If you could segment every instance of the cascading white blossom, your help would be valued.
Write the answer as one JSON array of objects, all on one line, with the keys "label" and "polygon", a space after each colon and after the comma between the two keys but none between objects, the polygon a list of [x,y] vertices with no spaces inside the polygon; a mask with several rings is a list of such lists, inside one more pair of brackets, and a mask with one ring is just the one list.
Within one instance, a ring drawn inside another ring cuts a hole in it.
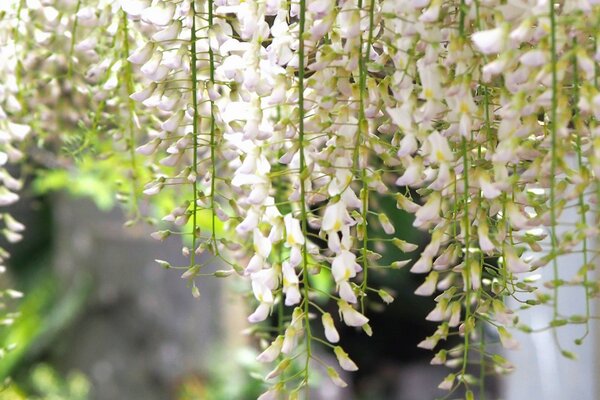
[{"label": "cascading white blossom", "polygon": [[[553,34],[563,47],[566,27],[556,24],[548,30],[549,7],[509,2],[496,14],[494,4],[402,1],[294,1],[288,10],[281,1],[255,2],[137,2],[123,8],[149,39],[129,56],[147,83],[131,97],[149,107],[159,107],[163,130],[137,151],[158,156],[165,147],[168,155],[159,162],[180,172],[157,176],[145,192],[156,194],[170,183],[192,182],[194,197],[170,214],[192,218],[193,250],[189,278],[198,272],[193,255],[207,248],[221,256],[240,247],[218,237],[214,229],[205,236],[197,230],[196,213],[205,208],[237,233],[241,247],[250,249],[243,267],[232,266],[250,279],[258,308],[248,317],[251,322],[264,321],[279,302],[295,307],[291,322],[259,359],[266,362],[301,351],[311,360],[309,314],[316,305],[310,301],[310,274],[326,269],[332,276],[341,322],[370,331],[363,307],[368,291],[367,271],[379,268],[370,254],[371,196],[395,196],[399,208],[415,215],[413,226],[430,231],[431,239],[410,271],[428,274],[416,295],[429,296],[441,290],[436,307],[426,319],[442,323],[435,333],[419,345],[430,349],[456,329],[465,341],[456,360],[463,359],[476,335],[475,327],[494,320],[502,343],[508,343],[511,310],[498,308],[504,297],[514,295],[521,274],[540,267],[559,257],[555,250],[529,262],[522,258],[523,243],[537,250],[544,236],[527,233],[540,226],[553,237],[559,208],[580,200],[589,174],[567,169],[559,160],[574,151],[585,161],[596,165],[592,143],[583,135],[573,147],[555,139],[584,133],[571,130],[564,122],[573,119],[557,90],[566,72],[548,70],[549,52],[568,54],[561,47],[550,51]],[[577,47],[576,68],[581,69],[578,118],[593,114],[595,86],[581,83],[597,74],[589,62],[596,49]],[[433,360],[460,368],[439,386],[448,390],[466,382],[466,364],[437,356]],[[333,316],[321,310],[326,340],[335,343],[339,340]],[[397,234],[389,216],[378,211],[377,220],[386,235]],[[556,189],[576,182],[580,192],[563,201]],[[355,369],[341,348],[336,350],[342,369]],[[413,252],[417,246],[398,240],[400,251]],[[327,245],[320,249],[311,236],[315,229]],[[563,8],[553,18],[579,12],[580,8]],[[345,385],[333,369],[326,370],[335,383]],[[283,389],[277,384],[263,396],[275,395]],[[289,363],[283,363],[269,377],[279,376]],[[593,229],[577,239],[586,241]],[[164,45],[178,38],[175,46]]]},{"label": "cascading white blossom", "polygon": [[[255,304],[247,319],[256,324],[278,315],[280,329],[257,359],[278,364],[265,379],[273,384],[260,398],[297,397],[300,389],[309,385],[309,369],[321,363],[310,346],[340,341],[336,325],[345,324],[371,334],[367,306],[375,292],[386,304],[394,300],[388,292],[371,286],[369,275],[409,265],[412,272],[427,275],[414,294],[435,297],[436,305],[426,318],[440,326],[418,345],[431,350],[454,334],[463,342],[453,349],[440,349],[431,362],[455,369],[438,387],[451,390],[464,385],[466,397],[473,396],[466,364],[479,353],[483,373],[509,371],[508,364],[484,352],[491,339],[510,349],[518,346],[511,334],[518,314],[504,303],[511,296],[530,306],[553,306],[553,320],[540,329],[554,329],[569,322],[588,323],[592,315],[562,316],[557,308],[561,285],[582,285],[586,304],[599,288],[589,274],[596,262],[591,240],[598,232],[593,215],[599,200],[600,134],[599,48],[595,23],[600,12],[598,2],[399,0],[269,0],[261,2],[229,0],[73,0],[54,5],[36,0],[25,3],[19,18],[5,19],[3,31],[9,41],[12,20],[25,32],[27,19],[40,19],[44,24],[28,26],[37,45],[55,43],[58,56],[42,60],[26,54],[31,45],[3,46],[2,71],[9,77],[0,86],[1,165],[20,154],[14,143],[31,134],[27,120],[10,119],[22,113],[17,58],[23,58],[24,65],[43,65],[64,67],[75,92],[95,114],[82,116],[76,108],[69,113],[70,124],[80,119],[101,137],[106,130],[129,165],[132,203],[137,203],[136,183],[146,183],[143,192],[149,199],[171,197],[171,209],[162,217],[166,227],[152,235],[159,240],[180,232],[186,239],[183,254],[190,259],[182,278],[190,281],[196,297],[199,293],[194,280],[204,274],[199,255],[207,250],[229,268],[213,274],[220,277],[236,274],[249,279]],[[413,264],[403,258],[419,246],[402,240],[393,215],[379,208],[383,197],[395,198],[399,211],[414,215],[413,226],[428,232],[430,239]],[[48,110],[53,101],[70,91],[51,78],[47,98],[31,97],[30,106],[41,104],[28,120],[43,119],[54,132],[62,126]],[[559,279],[560,257],[571,252],[583,252],[584,263],[572,280]],[[16,201],[17,182],[1,170],[0,205]],[[545,283],[549,290],[534,286],[528,273],[542,267],[555,270],[555,280]],[[562,211],[576,207],[581,218],[561,236],[556,233]],[[392,243],[400,252],[392,265],[379,265],[379,244]],[[351,371],[359,368],[340,346],[331,345],[341,369]],[[293,381],[278,380],[300,359],[303,372]],[[21,225],[5,216],[7,238],[17,238]],[[313,285],[315,275],[332,278],[329,293]],[[324,370],[336,385],[347,385],[332,366]],[[316,298],[323,295],[340,312],[334,313]],[[141,170],[151,171],[152,179],[142,182]]]},{"label": "cascading white blossom", "polygon": [[[18,17],[18,8],[16,4],[10,1],[0,5],[0,13],[4,14],[0,22],[0,76],[4,77],[0,81],[0,207],[6,207],[15,204],[19,199],[19,193],[24,183],[14,175],[18,170],[17,165],[23,158],[22,143],[27,141],[32,133],[32,129],[28,122],[22,118],[27,112],[23,99],[20,58],[24,47],[21,37],[23,26],[27,21]],[[1,211],[0,216],[1,225],[0,232],[4,241],[10,244],[18,242],[22,239],[25,226],[6,211]],[[5,283],[0,291],[0,305],[2,309],[0,316],[0,324],[4,326],[10,326],[18,316],[18,312],[14,312],[6,303],[13,299],[20,299],[24,294],[11,288]],[[5,248],[0,248],[0,274],[4,274],[10,254]],[[4,355],[18,344],[12,343],[0,350]]]}]

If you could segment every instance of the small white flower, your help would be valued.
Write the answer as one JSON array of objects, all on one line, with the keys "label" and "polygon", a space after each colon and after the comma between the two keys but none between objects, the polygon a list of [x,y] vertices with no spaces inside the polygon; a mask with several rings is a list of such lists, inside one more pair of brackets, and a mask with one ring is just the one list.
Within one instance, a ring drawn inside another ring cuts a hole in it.
[{"label": "small white flower", "polygon": [[276,400],[280,398],[281,394],[281,390],[279,390],[278,386],[274,386],[276,387],[270,389],[266,392],[262,393],[257,399],[258,400]]},{"label": "small white flower", "polygon": [[315,14],[315,19],[319,19],[324,17],[328,15],[331,11],[335,5],[335,1],[331,0],[309,0],[307,8],[310,13]]},{"label": "small white flower", "polygon": [[8,229],[15,232],[21,232],[25,230],[25,225],[24,225],[15,219],[9,214],[4,214],[4,220]]},{"label": "small white flower", "polygon": [[450,162],[454,160],[454,156],[450,148],[447,138],[442,136],[439,132],[435,131],[428,135],[428,142],[430,146],[430,149],[428,157],[430,162],[437,163]]},{"label": "small white flower", "polygon": [[357,299],[355,294],[349,282],[347,281],[341,281],[339,284],[339,294],[342,299],[349,303],[356,303]]},{"label": "small white flower", "polygon": [[289,366],[291,361],[289,358],[284,358],[273,370],[269,372],[267,376],[265,378],[266,380],[270,380],[276,377],[281,375]]},{"label": "small white flower", "polygon": [[299,337],[302,333],[302,330],[293,324],[286,329],[282,346],[281,352],[287,355],[292,353],[297,346],[298,341]]},{"label": "small white flower", "polygon": [[292,267],[295,267],[299,265],[302,261],[302,254],[301,250],[299,246],[293,246],[290,250],[290,255],[289,262]]},{"label": "small white flower", "polygon": [[528,222],[528,218],[523,215],[519,210],[517,206],[512,202],[508,202],[506,205],[506,213],[509,221],[512,227],[517,230],[524,229],[528,228],[529,224]]},{"label": "small white flower", "polygon": [[441,194],[438,192],[433,192],[429,197],[425,204],[415,213],[416,218],[412,226],[418,227],[426,224],[431,221],[438,221],[441,209]]},{"label": "small white flower", "polygon": [[411,0],[410,2],[412,7],[416,9],[424,8],[425,7],[429,4],[431,0]]},{"label": "small white flower", "polygon": [[157,42],[164,42],[173,40],[177,38],[182,28],[182,24],[180,20],[176,20],[171,22],[171,24],[166,28],[162,30],[155,33],[152,37],[153,40]]},{"label": "small white flower", "polygon": [[139,48],[134,51],[127,59],[130,63],[140,65],[144,64],[149,61],[152,56],[154,55],[155,51],[155,46],[154,42],[147,42],[146,44]]},{"label": "small white flower", "polygon": [[519,60],[522,64],[531,67],[538,67],[544,65],[547,61],[546,53],[539,49],[535,49],[527,52],[520,57]]},{"label": "small white flower", "polygon": [[427,23],[430,23],[438,21],[440,14],[442,4],[442,0],[433,0],[432,4],[419,16],[419,21]]},{"label": "small white flower", "polygon": [[504,251],[504,264],[507,269],[508,270],[513,273],[522,273],[531,271],[531,266],[525,262],[519,257],[517,255],[515,251],[511,246],[507,246]]},{"label": "small white flower", "polygon": [[175,113],[168,119],[163,123],[161,125],[161,129],[162,129],[167,132],[172,132],[174,131],[180,126],[184,116],[184,111],[180,111],[176,113]]},{"label": "small white flower", "polygon": [[391,235],[395,233],[395,228],[393,224],[391,223],[389,219],[385,213],[379,213],[378,216],[379,221],[382,226],[383,229],[386,234]]},{"label": "small white flower", "polygon": [[454,386],[455,374],[449,374],[438,386],[439,389],[446,390],[451,390],[453,387]]},{"label": "small white flower", "polygon": [[493,29],[482,31],[477,32],[472,35],[472,39],[476,47],[484,54],[496,54],[502,51],[504,46],[505,38],[505,33],[503,27],[498,27]]},{"label": "small white flower", "polygon": [[14,140],[21,141],[22,141],[28,136],[31,131],[31,127],[28,125],[14,123],[9,121],[7,125],[8,130]]},{"label": "small white flower", "polygon": [[332,382],[337,386],[342,388],[347,386],[347,383],[342,380],[337,372],[331,367],[327,367],[327,373]]},{"label": "small white flower", "polygon": [[259,179],[257,179],[260,183],[256,182],[253,184],[252,189],[250,193],[247,198],[248,203],[254,205],[259,205],[263,204],[265,200],[269,195],[270,184],[266,183],[266,179],[264,180],[260,177],[252,175],[247,175]]},{"label": "small white flower", "polygon": [[259,271],[264,267],[265,261],[260,255],[256,254],[254,254],[251,258],[246,267],[244,271],[245,274],[248,275]]},{"label": "small white flower", "polygon": [[432,271],[428,275],[423,284],[416,289],[415,294],[421,296],[428,296],[432,295],[435,291],[439,275],[437,271]]},{"label": "small white flower", "polygon": [[456,301],[457,302],[452,302],[450,306],[450,316],[448,324],[448,326],[452,327],[456,327],[458,326],[460,322],[461,310],[461,306],[460,302]]},{"label": "small white flower", "polygon": [[14,299],[18,299],[23,297],[24,296],[22,292],[15,290],[11,289],[7,289],[5,292],[10,298]]},{"label": "small white flower", "polygon": [[[162,189],[163,188],[163,184],[162,183],[158,183],[150,186],[146,188],[143,192],[145,195],[150,196],[158,194]],[[1,200],[0,202],[0,205],[4,205]],[[0,200],[2,196],[0,193]]]},{"label": "small white flower", "polygon": [[4,236],[9,243],[15,243],[19,242],[22,238],[23,236],[19,233],[13,232],[9,230],[6,229],[2,231],[2,232]]},{"label": "small white flower", "polygon": [[294,285],[290,285],[286,288],[285,293],[286,297],[285,298],[285,305],[288,306],[296,305],[296,304],[300,303],[301,299],[301,294],[299,290],[299,286],[296,284]]},{"label": "small white flower", "polygon": [[478,182],[481,188],[482,194],[486,199],[493,199],[501,195],[502,193],[496,186],[495,184],[491,183],[488,175],[484,171],[478,175]]},{"label": "small white flower", "polygon": [[495,319],[504,325],[510,325],[514,323],[515,317],[514,312],[506,307],[501,301],[495,300],[492,303],[493,310]]},{"label": "small white flower", "polygon": [[370,320],[351,306],[347,302],[340,300],[338,304],[340,314],[345,324],[349,326],[359,327],[365,325]]},{"label": "small white flower", "polygon": [[436,305],[434,309],[427,315],[425,319],[429,321],[441,321],[445,320],[447,312],[447,308],[448,304],[446,299],[441,299]]},{"label": "small white flower", "polygon": [[341,201],[338,201],[333,204],[329,203],[324,212],[322,224],[321,229],[326,232],[337,232],[341,230],[343,226],[348,225],[354,225],[355,221],[351,218],[346,207],[345,203]]},{"label": "small white flower", "polygon": [[134,17],[140,17],[143,11],[150,5],[150,1],[146,0],[122,0],[121,3],[121,7],[129,16]]},{"label": "small white flower", "polygon": [[388,107],[386,110],[392,121],[396,125],[401,129],[406,132],[414,132],[413,119],[413,111],[411,106],[409,102],[406,102],[402,107],[396,108],[392,108]]},{"label": "small white flower", "polygon": [[295,246],[304,244],[305,239],[301,228],[300,221],[292,216],[291,214],[286,214],[284,217],[284,221],[286,233],[286,243],[290,246]]},{"label": "small white flower", "polygon": [[283,286],[283,290],[286,295],[285,305],[289,306],[294,305],[299,303],[301,299],[301,295],[299,289],[299,280],[297,275],[294,269],[289,262],[285,261],[282,264]]},{"label": "small white flower", "polygon": [[356,7],[352,6],[350,2],[345,2],[341,12],[338,13],[338,19],[340,28],[340,35],[344,38],[349,39],[354,38],[360,35],[361,31],[360,15],[359,11]]},{"label": "small white flower", "polygon": [[254,313],[253,313],[248,317],[248,321],[251,323],[255,323],[263,321],[267,318],[270,312],[271,306],[270,304],[264,303],[260,303],[260,304],[257,308]]},{"label": "small white flower", "polygon": [[146,155],[150,155],[154,153],[158,147],[161,142],[160,139],[156,138],[143,145],[136,148],[136,152],[140,154]]},{"label": "small white flower", "polygon": [[499,328],[498,326],[498,332],[502,346],[507,349],[510,350],[515,350],[519,348],[519,342],[515,339],[513,337],[504,327],[500,326]]},{"label": "small white flower", "polygon": [[517,45],[524,42],[529,40],[534,31],[532,21],[530,18],[524,20],[518,27],[510,32],[509,37],[513,43]]},{"label": "small white flower", "polygon": [[158,26],[166,26],[172,19],[174,15],[175,10],[175,6],[173,3],[159,2],[157,4],[142,11],[141,16],[142,20],[147,23]]},{"label": "small white flower", "polygon": [[339,335],[336,329],[332,316],[328,313],[324,313],[322,316],[322,322],[324,329],[326,339],[331,343],[337,343],[339,340]]},{"label": "small white flower", "polygon": [[409,199],[403,195],[399,193],[396,193],[396,199],[398,208],[399,208],[410,213],[414,213],[419,210],[420,206]]},{"label": "small white flower", "polygon": [[432,350],[436,346],[439,341],[439,338],[435,335],[428,337],[422,341],[418,344],[417,343],[417,347],[429,350]]},{"label": "small white flower", "polygon": [[356,273],[362,270],[361,266],[356,262],[356,256],[351,252],[347,250],[342,250],[340,254],[336,256],[332,262],[332,274],[337,284],[344,281],[356,276]]},{"label": "small white flower", "polygon": [[249,209],[244,220],[236,227],[236,233],[241,234],[254,230],[258,225],[258,213],[253,209]]},{"label": "small white flower", "polygon": [[420,157],[416,157],[414,158],[409,158],[408,165],[405,169],[405,173],[396,180],[395,184],[399,186],[415,186],[422,183],[423,167],[422,161]]},{"label": "small white flower", "polygon": [[452,179],[450,172],[449,163],[442,163],[437,170],[437,174],[436,178],[428,187],[436,191],[442,191],[445,195],[445,191]]},{"label": "small white flower", "polygon": [[489,82],[493,76],[497,75],[504,71],[507,64],[507,60],[503,58],[499,58],[483,66],[482,70],[483,80],[485,82]]},{"label": "small white flower", "polygon": [[406,156],[410,156],[415,153],[418,149],[418,143],[415,136],[411,134],[406,134],[400,142],[399,148],[397,152],[397,157],[401,158]]},{"label": "small white flower", "polygon": [[428,256],[422,255],[412,267],[411,266],[410,272],[415,273],[425,273],[429,272],[432,268],[432,261],[433,263],[432,257]]},{"label": "small white flower", "polygon": [[334,353],[336,357],[341,368],[347,371],[354,371],[358,370],[358,369],[357,365],[353,362],[345,351],[339,346],[335,346],[334,349]]},{"label": "small white flower", "polygon": [[76,44],[74,48],[77,51],[82,52],[86,52],[92,50],[96,47],[97,43],[97,39],[94,37],[89,37],[85,39]]},{"label": "small white flower", "polygon": [[484,218],[480,218],[479,223],[477,229],[479,244],[480,249],[488,255],[493,253],[496,249],[496,247],[491,240],[489,236],[489,229],[486,221],[485,220],[485,216],[482,217]]},{"label": "small white flower", "polygon": [[129,97],[134,100],[140,102],[142,102],[146,100],[152,96],[157,87],[156,83],[152,83],[144,88],[130,95]]},{"label": "small white flower", "polygon": [[278,357],[281,352],[284,337],[283,335],[279,335],[263,352],[256,357],[257,360],[261,362],[268,363],[273,362]]}]

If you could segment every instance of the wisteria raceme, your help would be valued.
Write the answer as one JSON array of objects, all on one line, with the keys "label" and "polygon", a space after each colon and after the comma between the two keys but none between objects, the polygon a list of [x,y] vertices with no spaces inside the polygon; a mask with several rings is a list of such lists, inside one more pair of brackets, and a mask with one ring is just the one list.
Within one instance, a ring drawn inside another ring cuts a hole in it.
[{"label": "wisteria raceme", "polygon": [[[23,157],[21,145],[28,139],[32,130],[29,124],[21,120],[21,116],[27,112],[23,99],[21,73],[20,57],[24,46],[19,36],[22,25],[26,21],[20,21],[18,17],[17,8],[11,3],[0,5],[0,12],[4,15],[0,22],[0,76],[6,77],[0,81],[0,207],[6,207],[15,204],[19,199],[19,192],[23,185],[22,181],[14,176],[17,171],[16,165]],[[0,215],[2,226],[0,232],[5,243],[12,244],[18,242],[22,239],[25,226],[14,218],[10,213],[3,211]],[[0,307],[3,311],[0,315],[0,324],[4,326],[10,326],[19,316],[18,312],[11,311],[7,304],[11,299],[20,299],[23,294],[4,283],[0,292]],[[0,274],[4,274],[6,270],[6,263],[10,255],[4,247],[0,247]],[[0,348],[0,356],[4,356],[16,346],[13,342]]]},{"label": "wisteria raceme", "polygon": [[[388,291],[372,287],[368,276],[409,265],[413,273],[426,274],[415,295],[435,296],[436,306],[426,317],[440,326],[418,345],[431,350],[453,335],[461,338],[458,347],[440,350],[431,361],[455,369],[438,387],[452,391],[462,386],[466,397],[473,397],[467,363],[477,357],[482,374],[511,370],[511,366],[489,352],[487,344],[495,341],[510,349],[517,347],[510,330],[554,329],[569,322],[589,324],[591,299],[599,290],[591,275],[597,257],[591,239],[598,234],[596,212],[599,199],[600,139],[599,48],[596,29],[600,11],[596,1],[496,0],[267,0],[262,2],[231,0],[87,0],[52,2],[27,0],[18,18],[44,18],[46,30],[32,34],[38,46],[54,36],[57,56],[28,62],[45,65],[51,78],[51,64],[66,69],[76,97],[91,92],[84,104],[101,111],[89,116],[74,108],[71,115],[99,135],[108,130],[128,164],[131,204],[136,204],[143,169],[154,175],[142,191],[149,199],[168,195],[172,207],[162,218],[168,226],[152,235],[159,240],[180,232],[186,239],[183,253],[191,261],[181,277],[191,282],[194,296],[200,296],[194,281],[204,274],[201,254],[208,251],[228,267],[214,276],[241,275],[250,281],[255,307],[247,316],[250,323],[261,323],[273,315],[283,316],[277,332],[257,360],[278,363],[265,379],[271,386],[260,398],[298,397],[301,388],[309,386],[309,370],[321,368],[336,385],[346,386],[334,367],[324,364],[315,354],[314,345],[330,346],[342,370],[353,371],[359,368],[338,344],[341,323],[371,333],[367,312],[370,301],[394,301]],[[15,41],[14,46],[3,46],[4,73],[15,77],[2,85],[0,119],[7,159],[18,152],[11,143],[25,138],[30,128],[9,118],[20,115],[19,76],[13,61],[31,49]],[[395,200],[399,211],[414,215],[413,226],[429,233],[429,241],[412,264],[403,256],[419,247],[398,238],[394,215],[379,207],[385,197]],[[516,324],[517,310],[510,309],[510,297],[525,306],[551,306],[554,318],[544,328]],[[558,304],[562,285],[582,286],[585,316],[561,315]],[[561,257],[580,252],[584,261],[574,277],[561,275]],[[392,265],[379,265],[381,243],[393,243],[400,252]],[[539,287],[529,273],[541,268],[551,269],[555,278]],[[69,92],[53,80],[43,105]],[[329,292],[314,285],[314,276],[328,276],[332,282]],[[576,208],[579,220],[565,225],[563,211]],[[3,172],[6,196],[12,196],[11,178]],[[37,118],[51,120],[46,106],[38,107]],[[10,238],[21,228],[6,217]],[[322,301],[323,297],[339,310],[336,316]],[[303,373],[286,377],[297,363]],[[58,131],[61,124],[54,121],[46,131]]]}]

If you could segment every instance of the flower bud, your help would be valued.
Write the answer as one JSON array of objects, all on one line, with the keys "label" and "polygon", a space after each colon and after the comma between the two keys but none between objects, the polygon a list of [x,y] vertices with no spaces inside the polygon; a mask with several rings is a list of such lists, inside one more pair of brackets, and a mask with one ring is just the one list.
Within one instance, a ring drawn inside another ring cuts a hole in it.
[{"label": "flower bud", "polygon": [[328,313],[324,313],[322,316],[322,323],[324,328],[325,336],[328,341],[332,343],[337,343],[339,340],[339,335],[335,327],[334,322],[332,316]]},{"label": "flower bud", "polygon": [[351,360],[346,352],[339,346],[335,346],[334,348],[334,352],[339,364],[341,368],[347,371],[354,371],[358,370],[358,368],[356,364]]}]

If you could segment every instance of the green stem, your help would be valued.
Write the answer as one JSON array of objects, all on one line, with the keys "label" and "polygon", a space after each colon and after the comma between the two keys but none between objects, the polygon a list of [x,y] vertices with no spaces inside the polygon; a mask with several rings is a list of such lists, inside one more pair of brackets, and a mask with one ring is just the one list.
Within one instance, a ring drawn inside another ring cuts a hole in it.
[{"label": "green stem", "polygon": [[[211,238],[214,254],[219,256],[219,252],[216,241],[216,214],[215,203],[216,175],[216,159],[215,150],[216,143],[215,138],[216,134],[215,115],[214,113],[215,109],[214,101],[210,100],[211,113],[210,118],[210,148],[211,170],[211,190],[210,195],[211,217]],[[210,64],[209,77],[211,84],[211,89],[214,89],[215,79],[214,53],[209,42],[209,60]],[[213,27],[213,0],[208,0],[208,20],[209,30]]]},{"label": "green stem", "polygon": [[[358,126],[354,154],[354,166],[355,170],[360,169],[362,186],[360,195],[362,202],[362,208],[361,213],[362,221],[361,228],[363,237],[363,241],[361,249],[362,257],[363,279],[361,286],[362,293],[365,293],[368,282],[368,260],[367,256],[368,248],[368,224],[367,217],[369,206],[369,190],[367,182],[366,170],[360,167],[360,149],[361,143],[368,133],[368,122],[365,116],[365,95],[367,91],[366,85],[367,71],[367,63],[373,39],[374,9],[374,0],[370,0],[369,7],[369,24],[367,41],[365,45],[361,34],[359,49],[360,53],[359,68],[359,97],[360,95]],[[364,312],[364,296],[361,296],[361,312]],[[358,6],[362,11],[363,1],[358,0]]]},{"label": "green stem", "polygon": [[[128,21],[126,13],[123,10],[121,16],[123,39],[123,61],[126,95],[128,118],[128,125],[129,141],[128,146],[131,165],[132,189],[131,187],[132,197],[131,205],[134,212],[134,218],[139,218],[137,173],[138,172],[135,153],[135,129],[134,125],[135,107],[135,102],[128,96],[134,92],[133,81],[133,71],[131,63],[127,59],[130,53],[129,35],[128,26]],[[75,30],[77,25],[75,21],[73,30]],[[81,3],[78,2],[78,9]]]},{"label": "green stem", "polygon": [[[465,251],[464,258],[464,275],[466,289],[465,292],[465,323],[468,327],[471,311],[470,307],[471,295],[471,285],[470,268],[469,264],[470,260],[470,253],[469,249],[470,243],[470,230],[469,207],[469,181],[468,177],[469,165],[467,145],[467,139],[463,137],[462,142],[463,174],[463,182],[464,186],[463,201],[464,205],[463,213],[464,235],[464,247]],[[462,371],[463,378],[465,376],[468,360],[469,340],[470,332],[465,328],[464,337],[464,349]]]},{"label": "green stem", "polygon": [[304,37],[306,18],[306,0],[300,0],[299,27],[299,45],[298,54],[299,58],[298,75],[298,96],[299,118],[298,124],[299,144],[299,152],[300,164],[299,168],[300,190],[301,224],[302,231],[305,239],[302,248],[302,273],[304,302],[304,315],[306,330],[306,359],[304,375],[304,381],[306,385],[306,399],[310,400],[309,377],[309,365],[311,357],[311,341],[312,337],[311,333],[309,315],[309,296],[310,288],[308,274],[308,253],[307,246],[308,234],[308,222],[305,199],[306,194],[305,185],[306,174],[307,170],[304,149],[305,132],[304,131],[304,119],[305,115],[304,108],[305,48]]},{"label": "green stem", "polygon": [[195,177],[193,184],[192,182],[193,193],[192,216],[192,250],[190,254],[190,265],[192,268],[195,264],[195,257],[197,242],[197,217],[198,207],[197,203],[198,197],[197,189],[198,155],[198,138],[199,118],[197,93],[198,89],[197,70],[197,58],[196,13],[195,0],[191,1],[192,24],[191,33],[190,62],[190,66],[192,78],[192,107],[194,112],[192,117],[193,151],[193,173]]},{"label": "green stem", "polygon": [[[464,344],[462,370],[462,382],[466,384],[464,377],[467,369],[470,337],[471,332],[467,328],[471,314],[470,300],[471,302],[471,282],[469,260],[470,252],[469,253],[470,242],[470,229],[469,208],[469,179],[468,174],[469,170],[468,147],[467,138],[463,136],[462,141],[463,177],[463,214],[464,236],[464,268],[465,290],[465,321]],[[459,35],[464,46],[465,36],[465,31],[465,0],[461,0],[459,12]]]},{"label": "green stem", "polygon": [[[485,400],[485,385],[486,381],[485,358],[485,351],[486,347],[485,338],[485,320],[481,318],[479,322],[480,334],[480,340],[479,344],[480,358],[479,385],[479,392],[480,400]],[[490,108],[489,89],[486,83],[479,82],[478,84],[483,88],[484,94],[483,102],[484,110],[484,125],[486,133],[486,138],[488,142],[492,136],[490,113]],[[477,29],[482,30],[480,15],[479,0],[475,0],[476,21]],[[479,258],[479,269],[483,274],[484,255],[480,253]],[[482,153],[482,146],[481,143],[478,147],[478,162],[482,162],[483,158]],[[478,291],[478,296],[485,295],[485,291],[481,287]],[[482,201],[481,191],[478,196],[478,204],[481,205]],[[488,63],[487,56],[483,55],[483,59],[484,63]],[[482,217],[486,218],[487,214]]]},{"label": "green stem", "polygon": [[[17,60],[15,68],[15,76],[17,88],[18,88],[17,95],[18,102],[20,103],[23,108],[22,112],[25,116],[27,106],[24,95],[24,91],[22,87],[22,78],[23,68],[21,62],[21,60]],[[20,0],[17,10],[17,16],[16,23],[15,27],[13,31],[13,41],[15,48],[15,53],[20,54],[17,47],[20,37],[19,32],[19,28],[21,21],[21,14],[25,4],[25,0]]]},{"label": "green stem", "polygon": [[[277,306],[277,336],[283,335],[285,333],[284,318],[285,315],[284,310],[284,294],[282,290],[279,295],[279,302]],[[282,246],[280,243],[276,247],[279,265],[281,265],[283,261]],[[281,385],[285,385],[285,370],[279,377],[279,382]],[[285,356],[281,353],[278,358],[278,363],[282,361]],[[279,395],[279,400],[284,400],[284,392]]]},{"label": "green stem", "polygon": [[[557,149],[557,118],[558,96],[558,88],[557,65],[558,61],[556,43],[556,19],[554,1],[549,1],[549,13],[551,28],[550,36],[551,56],[551,75],[552,79],[551,88],[552,93],[550,123],[551,145],[550,191],[551,246],[552,257],[553,277],[556,282],[559,278],[558,266],[557,259],[557,252],[556,215],[556,178],[558,158]],[[558,299],[559,289],[557,284],[554,289],[553,310],[553,318],[557,319],[559,314],[558,309]]]},{"label": "green stem", "polygon": [[[578,105],[580,96],[579,91],[579,80],[578,67],[576,53],[574,52],[572,57],[573,67],[573,118],[572,116],[576,143],[576,149],[578,164],[580,170],[584,167],[582,153],[581,135],[577,132],[580,125],[580,118]],[[583,281],[585,296],[586,322],[586,327],[585,332],[579,340],[581,340],[587,336],[589,332],[589,320],[591,312],[590,307],[590,298],[588,288],[588,246],[587,235],[583,235],[582,246],[584,269]],[[585,201],[583,191],[578,197],[578,205],[580,214],[580,222],[584,228],[587,223]],[[573,48],[576,49],[577,45],[577,39],[573,37]]]},{"label": "green stem", "polygon": [[480,400],[485,400],[485,378],[486,374],[485,367],[486,366],[485,353],[486,346],[485,341],[485,323],[482,319],[479,323],[480,331],[480,341],[479,345],[480,355],[480,360],[479,383],[479,396]]},{"label": "green stem", "polygon": [[[76,33],[78,26],[79,22],[78,15],[77,15],[79,11],[81,6],[82,0],[78,0],[76,6],[74,19],[73,26],[71,34],[71,39],[69,51],[69,57],[67,77],[68,81],[70,81],[72,77],[73,67],[73,62],[74,50],[76,39]],[[127,30],[127,23],[128,22],[124,21],[125,31]],[[127,17],[125,14],[124,17],[126,21]],[[126,13],[123,10],[122,12],[124,14]],[[129,53],[127,50],[127,54]]]}]

